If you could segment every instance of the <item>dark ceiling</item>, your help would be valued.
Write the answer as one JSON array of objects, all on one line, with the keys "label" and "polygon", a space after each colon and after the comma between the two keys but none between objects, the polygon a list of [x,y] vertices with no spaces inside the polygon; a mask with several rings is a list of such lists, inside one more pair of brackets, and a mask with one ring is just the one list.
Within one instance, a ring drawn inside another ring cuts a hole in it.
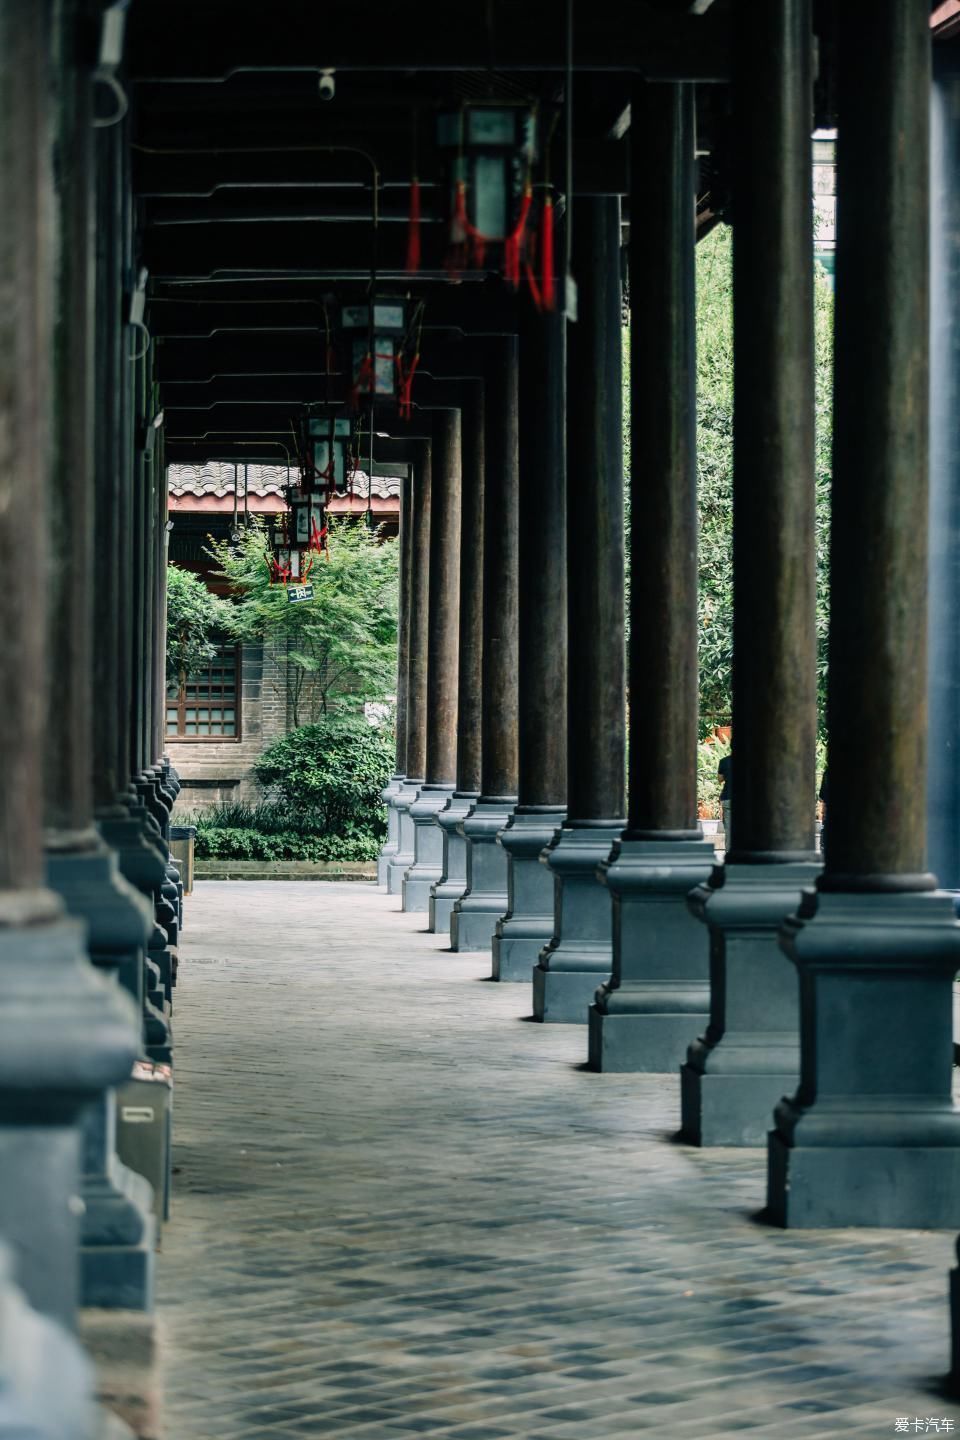
[{"label": "dark ceiling", "polygon": [[[566,4],[487,0],[455,9],[429,0],[405,6],[370,0],[365,5],[278,0],[266,7],[215,0],[135,0],[127,25],[126,66],[132,118],[137,259],[149,271],[148,322],[156,347],[168,460],[266,456],[326,392],[325,304],[364,301],[374,275],[378,293],[424,298],[421,369],[443,372],[452,333],[515,329],[527,295],[516,296],[503,282],[500,248],[452,279],[447,267],[451,190],[435,140],[438,114],[478,102],[536,106],[541,144],[536,181],[553,187],[559,216],[566,204],[568,60],[572,59],[572,196],[620,193],[629,217],[627,133],[634,86],[679,79],[697,81],[702,213],[711,215],[711,151],[722,126],[729,63],[728,4],[674,0],[572,0],[572,45],[568,45]],[[412,174],[421,184],[421,263],[415,276],[405,271]],[[322,98],[320,76],[333,70],[334,98]]]}]

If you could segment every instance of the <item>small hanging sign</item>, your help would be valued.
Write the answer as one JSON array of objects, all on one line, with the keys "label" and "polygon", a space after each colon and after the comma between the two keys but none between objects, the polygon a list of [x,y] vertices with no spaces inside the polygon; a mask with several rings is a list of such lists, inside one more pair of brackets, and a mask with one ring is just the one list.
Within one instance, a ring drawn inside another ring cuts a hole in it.
[{"label": "small hanging sign", "polygon": [[288,602],[295,603],[312,600],[314,594],[312,585],[287,585],[287,598]]}]

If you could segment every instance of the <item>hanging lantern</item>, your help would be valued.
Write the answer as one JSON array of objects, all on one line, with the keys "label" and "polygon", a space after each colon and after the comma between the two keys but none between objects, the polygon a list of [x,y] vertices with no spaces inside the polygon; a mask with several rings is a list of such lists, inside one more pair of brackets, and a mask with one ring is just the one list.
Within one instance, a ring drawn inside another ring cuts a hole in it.
[{"label": "hanging lantern", "polygon": [[331,492],[343,495],[346,491],[351,469],[349,455],[352,427],[351,420],[345,416],[327,419],[310,419],[308,429],[314,472],[314,483],[318,493],[323,495],[324,501],[328,500]]},{"label": "hanging lantern", "polygon": [[496,106],[474,105],[438,117],[437,144],[449,157],[448,173],[451,201],[450,241],[455,260],[465,260],[468,252],[477,266],[483,265],[487,243],[508,241],[515,232],[528,190],[530,171],[536,157],[536,113],[527,106]]},{"label": "hanging lantern", "polygon": [[343,306],[341,317],[347,351],[348,371],[352,378],[351,403],[355,409],[362,397],[373,397],[375,401],[395,401],[397,392],[397,362],[406,332],[406,305],[402,299],[374,301],[372,315],[369,305]]}]

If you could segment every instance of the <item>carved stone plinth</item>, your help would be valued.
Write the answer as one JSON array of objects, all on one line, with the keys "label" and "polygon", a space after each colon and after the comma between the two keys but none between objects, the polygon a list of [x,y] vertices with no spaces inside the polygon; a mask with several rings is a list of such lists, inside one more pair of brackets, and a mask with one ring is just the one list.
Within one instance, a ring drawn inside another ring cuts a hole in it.
[{"label": "carved stone plinth", "polygon": [[749,1146],[765,1144],[777,1101],[796,1089],[800,1064],[799,997],[796,969],[786,959],[779,945],[779,931],[788,914],[797,912],[803,887],[815,884],[821,865],[800,863],[717,866],[710,879],[689,895],[690,910],[710,928],[711,1011],[705,1034],[691,1044],[681,1072],[682,1138],[700,1145]]},{"label": "carved stone plinth", "polygon": [[431,888],[429,907],[429,928],[432,933],[448,934],[453,906],[464,894],[467,886],[467,843],[460,827],[479,798],[478,792],[455,791],[436,819],[443,833],[443,878]]},{"label": "carved stone plinth", "polygon": [[960,962],[960,922],[956,920],[953,896],[940,891],[848,893],[805,891],[798,916],[786,920],[780,942],[799,973],[801,1004],[801,1077],[796,1096],[780,1100],[768,1144],[768,1209],[773,1222],[790,1227],[866,1226],[956,1229],[960,1224],[960,1114],[953,1105],[952,983]]},{"label": "carved stone plinth", "polygon": [[613,971],[610,979],[598,990],[589,1014],[589,1067],[598,1071],[674,1073],[684,1059],[691,1034],[706,1022],[709,1011],[708,942],[700,927],[687,908],[687,895],[695,885],[706,880],[716,857],[711,843],[704,840],[618,840],[610,859],[599,871],[612,899]]},{"label": "carved stone plinth", "polygon": [[508,856],[508,901],[506,913],[497,924],[492,944],[492,978],[497,981],[531,983],[534,967],[544,946],[550,942],[554,932],[554,878],[541,862],[541,854],[553,841],[564,820],[565,813],[562,808],[518,807],[506,828],[500,833],[499,842]]},{"label": "carved stone plinth", "polygon": [[387,809],[387,819],[388,829],[387,838],[379,854],[377,864],[377,876],[378,884],[384,887],[387,883],[389,862],[397,854],[399,838],[399,816],[392,802],[401,789],[403,777],[395,773],[382,792],[382,798]]},{"label": "carved stone plinth", "polygon": [[414,823],[409,812],[419,793],[423,780],[409,781],[405,779],[402,785],[394,797],[393,804],[397,812],[398,834],[398,848],[395,854],[389,859],[387,869],[387,889],[389,894],[402,894],[403,876],[414,862]]},{"label": "carved stone plinth", "polygon": [[542,857],[554,877],[554,935],[540,954],[533,976],[534,1018],[547,1023],[587,1023],[589,1006],[599,983],[609,976],[612,966],[612,914],[610,894],[599,878],[598,868],[609,858],[611,847],[623,824],[619,820],[614,826],[564,826]]},{"label": "carved stone plinth", "polygon": [[452,908],[450,923],[451,949],[459,952],[488,950],[490,946],[497,922],[505,913],[507,906],[507,854],[497,842],[499,833],[506,827],[513,813],[513,802],[496,799],[489,800],[480,798],[458,828],[466,841],[467,888]]},{"label": "carved stone plinth", "polygon": [[428,912],[431,890],[443,879],[444,833],[438,822],[439,815],[454,793],[454,785],[437,785],[428,783],[423,786],[409,813],[414,826],[414,862],[404,875],[402,886],[402,907],[405,912]]}]

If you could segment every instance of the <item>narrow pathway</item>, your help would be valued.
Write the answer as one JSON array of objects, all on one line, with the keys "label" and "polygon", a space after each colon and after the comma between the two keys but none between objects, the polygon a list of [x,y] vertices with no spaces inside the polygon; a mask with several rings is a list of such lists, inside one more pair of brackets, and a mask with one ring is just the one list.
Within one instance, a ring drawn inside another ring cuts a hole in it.
[{"label": "narrow pathway", "polygon": [[528,1024],[529,989],[488,983],[485,956],[454,956],[394,899],[366,884],[205,882],[189,904],[176,1005],[175,1193],[159,1268],[169,1440],[386,1440],[430,1436],[464,1440],[635,1440],[636,1436],[880,1437],[896,1433],[896,1419],[952,1419],[960,1435],[960,1403],[942,1399],[935,1386],[947,1362],[947,1278],[954,1238],[942,1232],[780,1232],[751,1219],[762,1203],[764,1158],[759,1152],[689,1150],[669,1140],[678,1123],[678,1083],[671,1079],[583,1073],[585,1030]]}]

